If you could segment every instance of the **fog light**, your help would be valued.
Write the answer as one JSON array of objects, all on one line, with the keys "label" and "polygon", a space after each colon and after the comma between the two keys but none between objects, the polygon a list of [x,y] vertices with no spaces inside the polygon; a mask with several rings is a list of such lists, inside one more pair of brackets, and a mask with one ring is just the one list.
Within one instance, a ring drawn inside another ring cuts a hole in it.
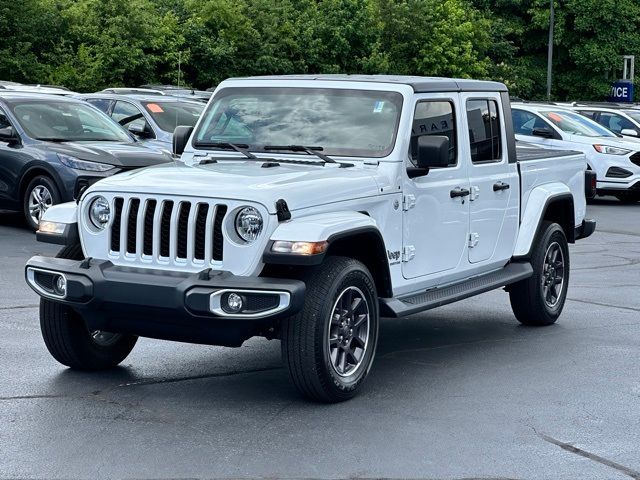
[{"label": "fog light", "polygon": [[227,306],[229,310],[234,312],[238,312],[242,309],[243,305],[243,300],[241,296],[235,293],[230,293],[227,299]]},{"label": "fog light", "polygon": [[66,296],[67,286],[66,278],[59,274],[55,280],[54,289],[55,294],[61,296]]}]

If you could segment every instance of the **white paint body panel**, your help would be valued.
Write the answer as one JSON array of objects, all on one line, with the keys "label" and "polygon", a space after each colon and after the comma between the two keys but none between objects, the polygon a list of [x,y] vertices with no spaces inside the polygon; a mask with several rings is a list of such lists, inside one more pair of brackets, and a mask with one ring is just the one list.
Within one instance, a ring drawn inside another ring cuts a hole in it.
[{"label": "white paint body panel", "polygon": [[[340,168],[336,165],[295,165],[283,163],[279,167],[261,168],[262,161],[248,160],[237,152],[224,152],[224,156],[233,160],[197,166],[197,161],[213,152],[195,151],[189,144],[180,163],[156,166],[107,178],[88,188],[79,205],[79,230],[85,254],[120,265],[195,272],[207,267],[244,276],[258,276],[263,269],[262,256],[269,240],[320,241],[338,233],[363,227],[377,228],[389,252],[402,252],[404,248],[415,248],[415,257],[407,262],[388,259],[394,295],[398,296],[449,283],[501,268],[518,252],[530,245],[546,199],[561,190],[574,195],[576,225],[584,219],[584,155],[528,161],[522,164],[522,193],[516,164],[503,161],[488,165],[471,165],[463,95],[457,92],[416,95],[408,85],[343,81],[257,80],[226,80],[217,89],[229,86],[280,86],[342,88],[393,91],[402,93],[404,100],[395,147],[385,158],[333,158],[355,164],[350,168]],[[117,197],[215,203],[228,205],[228,212],[223,224],[224,262],[159,261],[138,255],[110,253],[108,229],[97,233],[87,225],[86,207],[98,194],[112,201]],[[411,179],[407,176],[408,156],[414,108],[417,100],[448,98],[456,107],[459,161],[455,168],[434,169],[425,176]],[[264,218],[264,225],[258,241],[250,245],[241,245],[233,239],[233,212],[245,205],[256,207]],[[469,188],[472,184],[479,188],[479,198],[473,201],[450,198],[449,191],[458,186]],[[278,223],[275,202],[285,198],[292,215],[291,220]],[[480,232],[477,251],[470,251],[468,240],[471,231]],[[403,195],[415,195],[415,206],[403,212]],[[278,158],[317,161],[313,156],[277,154]],[[498,181],[509,182],[511,189],[496,193],[491,187]],[[473,97],[498,97],[494,94],[474,93]],[[522,227],[518,223],[522,197]],[[502,119],[503,142],[507,138]],[[255,154],[259,157],[274,157],[268,154]]]},{"label": "white paint body panel", "polygon": [[54,205],[47,209],[43,215],[42,220],[59,223],[70,224],[77,223],[77,217],[78,207],[75,202],[61,203],[63,204]]}]

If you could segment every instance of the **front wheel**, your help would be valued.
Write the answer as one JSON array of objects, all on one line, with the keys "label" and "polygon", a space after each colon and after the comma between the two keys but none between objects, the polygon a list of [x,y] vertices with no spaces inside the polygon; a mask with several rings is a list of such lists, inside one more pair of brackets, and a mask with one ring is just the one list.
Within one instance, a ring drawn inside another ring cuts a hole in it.
[{"label": "front wheel", "polygon": [[563,230],[557,223],[544,222],[534,245],[531,257],[531,262],[534,272],[532,276],[511,286],[509,292],[512,309],[516,317],[522,324],[530,326],[543,326],[555,323],[562,311],[566,298],[569,282],[569,273],[570,265],[568,243]]},{"label": "front wheel", "polygon": [[52,179],[47,176],[41,175],[32,179],[26,187],[23,198],[23,209],[26,221],[29,228],[34,231],[38,229],[39,222],[46,210],[55,204],[60,203],[61,197],[58,189]]},{"label": "front wheel", "polygon": [[[42,298],[40,302],[40,322],[42,335],[46,346],[50,353],[58,362],[69,367],[80,370],[100,370],[114,367],[123,361],[133,349],[137,341],[137,336],[107,332],[98,330],[90,331],[82,317],[69,306]],[[83,260],[83,254],[80,245],[74,245],[63,248],[56,257],[77,260]]]},{"label": "front wheel", "polygon": [[282,346],[282,357],[292,382],[303,395],[313,400],[327,403],[343,401],[353,397],[362,385],[368,374],[372,365],[377,344],[379,319],[378,302],[375,286],[369,271],[361,262],[346,257],[328,257],[320,266],[310,272],[306,279],[306,297],[302,311],[284,321],[281,328]]}]

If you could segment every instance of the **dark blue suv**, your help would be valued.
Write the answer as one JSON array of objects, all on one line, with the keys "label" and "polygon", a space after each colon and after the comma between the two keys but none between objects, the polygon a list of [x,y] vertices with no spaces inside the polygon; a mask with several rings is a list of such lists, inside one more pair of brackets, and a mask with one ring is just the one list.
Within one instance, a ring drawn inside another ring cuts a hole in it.
[{"label": "dark blue suv", "polygon": [[23,211],[29,227],[35,230],[42,214],[50,205],[72,200],[77,180],[81,177],[86,177],[85,181],[90,181],[127,170],[172,161],[171,156],[161,150],[146,147],[104,113],[81,100],[64,97],[38,94],[0,93],[0,209]]}]

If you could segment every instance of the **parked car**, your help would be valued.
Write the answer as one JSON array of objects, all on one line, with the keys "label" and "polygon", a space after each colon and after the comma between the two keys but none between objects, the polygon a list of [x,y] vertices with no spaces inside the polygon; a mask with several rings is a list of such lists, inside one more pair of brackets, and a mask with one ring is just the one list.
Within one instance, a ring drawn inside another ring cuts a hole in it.
[{"label": "parked car", "polygon": [[0,97],[0,209],[23,211],[29,227],[35,230],[44,212],[54,204],[72,200],[77,178],[84,176],[87,180],[103,177],[134,168],[171,161],[171,157],[165,153],[145,147],[105,114],[82,101],[71,98],[38,94],[13,93],[1,92]]},{"label": "parked car", "polygon": [[254,335],[281,339],[284,363],[295,386],[310,399],[334,403],[351,397],[360,389],[374,362],[380,316],[403,317],[501,287],[507,288],[516,318],[526,326],[554,324],[563,309],[569,281],[569,243],[591,235],[596,223],[585,218],[585,158],[583,153],[538,151],[519,160],[516,152],[507,89],[501,83],[416,77],[315,75],[233,79],[221,82],[197,127],[177,127],[174,146],[184,162],[152,167],[101,181],[85,190],[79,202],[53,207],[46,213],[39,239],[66,245],[56,259],[35,256],[26,263],[26,280],[41,297],[41,326],[45,342],[54,359],[75,369],[94,370],[115,366],[126,358],[139,336],[236,347]]},{"label": "parked car", "polygon": [[612,195],[624,202],[640,202],[640,144],[634,141],[625,140],[594,121],[568,109],[552,105],[538,104],[514,104],[511,109],[516,138],[551,149],[577,150],[585,154],[589,168],[596,173],[597,195]]},{"label": "parked car", "polygon": [[101,91],[95,93],[103,94],[105,93],[123,95],[146,95],[148,96],[165,95],[165,93],[159,90],[151,89],[147,88],[125,87],[112,87],[110,88],[106,88]]},{"label": "parked car", "polygon": [[172,85],[167,85],[147,84],[145,85],[141,85],[140,88],[147,88],[162,92],[166,95],[169,95],[181,98],[189,99],[207,104],[212,95],[212,91],[204,91]]},{"label": "parked car", "polygon": [[634,139],[640,138],[640,109],[632,106],[622,106],[614,104],[609,104],[605,105],[599,104],[574,104],[571,108],[617,134]]},{"label": "parked car", "polygon": [[171,152],[172,146],[173,133],[177,125],[194,126],[199,118],[204,108],[204,104],[168,96],[124,95],[97,93],[78,96],[103,111],[141,140],[148,144]]},{"label": "parked car", "polygon": [[28,93],[35,93],[68,96],[77,95],[77,93],[72,91],[65,87],[50,85],[29,85],[12,82],[2,82],[0,85],[0,92],[5,91]]}]

